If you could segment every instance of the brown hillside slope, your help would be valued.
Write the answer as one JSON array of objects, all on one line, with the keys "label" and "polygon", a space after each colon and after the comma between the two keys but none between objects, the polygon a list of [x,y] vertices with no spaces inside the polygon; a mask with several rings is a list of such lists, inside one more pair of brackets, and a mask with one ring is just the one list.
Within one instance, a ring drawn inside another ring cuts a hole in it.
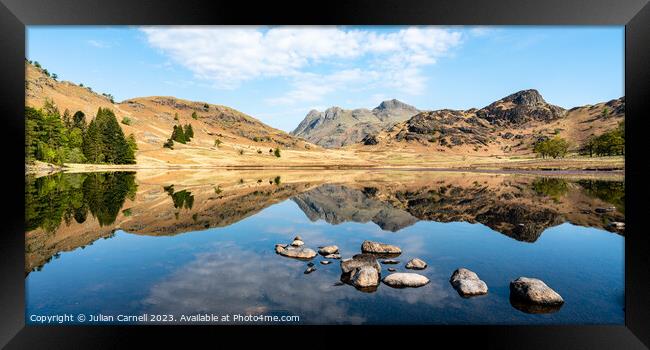
[{"label": "brown hillside slope", "polygon": [[[26,78],[26,105],[40,109],[47,99],[51,99],[62,113],[67,108],[72,114],[79,110],[85,112],[87,120],[93,118],[99,107],[111,108],[121,122],[125,117],[130,119],[130,125],[120,124],[126,135],[134,133],[139,148],[136,155],[137,163],[139,167],[174,166],[286,166],[294,165],[335,164],[342,160],[347,164],[362,164],[349,152],[332,153],[325,155],[322,148],[267,125],[250,116],[225,106],[189,101],[172,97],[153,96],[129,99],[118,103],[113,103],[106,97],[71,82],[59,82],[45,75],[42,70],[27,63]],[[175,143],[173,151],[162,146],[170,136],[174,125],[191,123],[195,135],[191,142],[185,144]],[[281,158],[276,157],[271,150],[280,148]],[[197,119],[192,118],[193,111],[197,115]],[[217,139],[221,142],[218,146],[214,144]],[[178,115],[178,120],[173,119]]]}]

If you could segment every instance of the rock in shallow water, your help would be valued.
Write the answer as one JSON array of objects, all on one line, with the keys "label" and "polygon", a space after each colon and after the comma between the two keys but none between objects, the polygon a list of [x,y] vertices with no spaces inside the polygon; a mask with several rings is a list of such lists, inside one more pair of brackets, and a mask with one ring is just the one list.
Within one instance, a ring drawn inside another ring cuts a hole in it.
[{"label": "rock in shallow water", "polygon": [[318,252],[322,255],[324,256],[333,254],[338,253],[339,249],[336,245],[332,245],[328,246],[325,246],[320,248]]},{"label": "rock in shallow water", "polygon": [[386,259],[381,261],[382,264],[399,264],[400,262],[400,261],[392,259]]},{"label": "rock in shallow water", "polygon": [[520,277],[510,283],[510,297],[515,300],[532,304],[548,306],[555,306],[562,305],[564,302],[563,298],[556,292],[539,279],[523,277]]},{"label": "rock in shallow water", "polygon": [[291,244],[291,246],[298,247],[305,245],[303,244],[305,243],[301,240],[294,240]]},{"label": "rock in shallow water", "polygon": [[393,272],[397,271],[396,268],[393,268],[391,267],[387,269],[389,272]]},{"label": "rock in shallow water", "polygon": [[460,295],[466,297],[470,296],[483,295],[488,293],[488,288],[486,283],[480,279],[476,273],[470,270],[464,268],[460,268],[455,270],[450,278],[450,282]]},{"label": "rock in shallow water", "polygon": [[376,269],[370,266],[363,266],[357,269],[356,269],[351,278],[352,284],[357,287],[362,288],[376,287],[379,283],[379,274]]},{"label": "rock in shallow water", "polygon": [[427,266],[426,262],[418,258],[415,258],[411,260],[404,266],[408,269],[412,269],[419,270],[425,269]]},{"label": "rock in shallow water", "polygon": [[275,246],[275,252],[283,256],[300,259],[311,259],[317,255],[315,251],[309,248],[303,247],[297,247],[289,245],[277,244]]},{"label": "rock in shallow water", "polygon": [[379,272],[381,271],[381,267],[377,261],[376,257],[371,254],[355,254],[352,258],[340,260],[341,268],[343,273],[352,273],[356,269],[358,269],[364,266],[369,266],[375,268]]},{"label": "rock in shallow water", "polygon": [[320,264],[325,265],[327,265],[331,263],[332,262],[328,260],[327,260],[320,261]]},{"label": "rock in shallow water", "polygon": [[383,281],[385,284],[395,288],[418,287],[424,286],[430,282],[428,278],[422,275],[415,273],[392,273],[384,278]]},{"label": "rock in shallow water", "polygon": [[387,254],[401,254],[401,250],[398,246],[388,244],[370,241],[367,240],[362,243],[361,250],[364,253]]},{"label": "rock in shallow water", "polygon": [[324,255],[324,258],[329,259],[341,259],[341,255],[337,253],[333,254]]},{"label": "rock in shallow water", "polygon": [[312,267],[308,267],[304,272],[304,274],[309,274],[317,270],[315,269],[317,268]]},{"label": "rock in shallow water", "polygon": [[381,267],[377,261],[376,257],[371,254],[356,254],[352,258],[341,260],[341,269],[342,271],[341,280],[353,285],[358,289],[371,292],[374,291],[379,284],[381,271]]}]

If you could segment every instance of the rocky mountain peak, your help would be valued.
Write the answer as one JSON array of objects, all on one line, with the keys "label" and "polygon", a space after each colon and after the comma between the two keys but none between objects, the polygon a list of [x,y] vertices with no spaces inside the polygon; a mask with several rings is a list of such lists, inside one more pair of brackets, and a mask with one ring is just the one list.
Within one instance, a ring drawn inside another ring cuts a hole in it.
[{"label": "rocky mountain peak", "polygon": [[538,91],[534,89],[529,89],[527,90],[523,90],[512,94],[502,99],[505,102],[511,102],[518,105],[533,106],[542,104],[546,104],[546,102]]},{"label": "rocky mountain peak", "polygon": [[392,99],[390,100],[386,100],[380,103],[377,107],[372,110],[377,112],[381,111],[384,111],[400,109],[405,110],[411,110],[415,112],[419,111],[414,107],[398,100],[396,99]]},{"label": "rocky mountain peak", "polygon": [[565,110],[558,106],[552,105],[546,102],[538,91],[534,89],[520,91],[507,96],[475,112],[477,116],[486,120],[493,124],[522,124],[534,120],[548,122],[559,118],[565,115]]}]

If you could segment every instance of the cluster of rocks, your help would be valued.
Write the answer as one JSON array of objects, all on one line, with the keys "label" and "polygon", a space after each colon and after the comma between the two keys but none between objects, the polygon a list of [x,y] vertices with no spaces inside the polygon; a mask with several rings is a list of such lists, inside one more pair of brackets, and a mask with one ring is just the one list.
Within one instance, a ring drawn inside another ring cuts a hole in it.
[{"label": "cluster of rocks", "polygon": [[[397,268],[389,267],[388,271],[393,273],[381,279],[381,266],[376,257],[398,257],[402,252],[400,248],[394,245],[366,240],[362,243],[361,248],[362,253],[341,261],[341,267],[342,273],[341,280],[354,286],[358,289],[364,291],[373,291],[378,288],[380,281],[389,286],[395,288],[418,287],[424,286],[430,282],[428,278],[422,275],[415,273],[410,273],[396,272]],[[422,260],[417,258],[409,261],[405,267],[409,269],[421,270],[426,268],[427,264]],[[395,265],[401,263],[397,260],[391,259],[386,259],[381,262],[383,264]]]},{"label": "cluster of rocks", "polygon": [[[361,253],[340,261],[341,275],[341,282],[349,284],[364,292],[372,292],[376,290],[381,282],[393,288],[415,288],[423,286],[431,282],[427,277],[417,273],[405,272],[398,272],[394,266],[386,268],[391,273],[382,279],[381,275],[382,269],[381,265],[398,265],[401,261],[393,259],[401,254],[401,249],[395,245],[365,240],[361,246]],[[510,300],[513,307],[528,313],[545,313],[557,311],[564,303],[563,298],[541,280],[527,277],[520,277],[510,282]],[[458,268],[452,273],[449,282],[459,295],[465,298],[488,294],[488,285],[474,272],[465,268]],[[278,254],[293,258],[310,260],[317,255],[316,251],[305,247],[301,237],[297,235],[291,244],[276,244],[275,249]],[[319,247],[318,254],[326,258],[319,263],[328,266],[332,261],[327,259],[340,259],[339,248],[334,245]],[[424,270],[428,266],[426,262],[418,258],[413,258],[403,266],[408,270]],[[314,262],[309,262],[305,274],[315,272]],[[377,257],[384,257],[380,264]]]},{"label": "cluster of rocks", "polygon": [[286,257],[309,260],[315,257],[317,254],[314,250],[306,247],[304,247],[304,243],[300,236],[296,236],[291,244],[276,244],[275,249],[276,253]]},{"label": "cluster of rocks", "polygon": [[[303,260],[310,260],[317,256],[317,252],[312,249],[305,247],[304,242],[300,236],[296,236],[290,244],[276,244],[275,249],[276,253],[286,257]],[[340,259],[339,248],[333,244],[329,246],[319,247],[318,254],[322,255],[326,259]],[[313,262],[308,262],[307,268],[304,272],[305,274],[309,274],[317,270],[316,269]],[[329,265],[332,260],[321,260],[320,264],[325,265]]]}]

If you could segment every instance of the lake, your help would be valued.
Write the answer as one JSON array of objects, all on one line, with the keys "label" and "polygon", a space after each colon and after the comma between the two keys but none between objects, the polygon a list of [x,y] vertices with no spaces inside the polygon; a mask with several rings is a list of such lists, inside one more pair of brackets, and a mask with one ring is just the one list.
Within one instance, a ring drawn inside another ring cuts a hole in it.
[{"label": "lake", "polygon": [[[624,184],[622,175],[552,175],[390,170],[311,171],[307,170],[211,170],[201,171],[146,170],[135,172],[65,174],[26,178],[26,266],[26,317],[28,324],[39,324],[35,316],[71,314],[75,317],[62,323],[78,324],[77,314],[85,315],[85,323],[124,324],[117,316],[148,315],[150,323],[186,323],[181,316],[214,315],[231,317],[206,322],[256,324],[269,321],[242,319],[241,315],[299,316],[282,324],[624,324],[624,230],[611,223],[625,221]],[[307,247],[317,250],[321,246],[337,244],[344,259],[359,253],[364,239],[398,245],[402,251],[397,265],[382,265],[382,277],[389,275],[388,266],[407,273],[404,264],[413,257],[427,261],[428,268],[416,272],[429,278],[430,283],[418,288],[396,289],[382,283],[374,292],[362,291],[341,281],[340,260],[322,266],[320,255],[311,260],[317,270],[305,275],[308,261],[291,259],[274,253],[275,243],[289,243],[299,234]],[[509,302],[509,282],[521,276],[540,278],[566,300],[560,309],[538,312]],[[489,286],[489,294],[465,299],[448,282],[453,271],[461,266],[474,271]],[[91,315],[108,317],[93,321]]]}]

